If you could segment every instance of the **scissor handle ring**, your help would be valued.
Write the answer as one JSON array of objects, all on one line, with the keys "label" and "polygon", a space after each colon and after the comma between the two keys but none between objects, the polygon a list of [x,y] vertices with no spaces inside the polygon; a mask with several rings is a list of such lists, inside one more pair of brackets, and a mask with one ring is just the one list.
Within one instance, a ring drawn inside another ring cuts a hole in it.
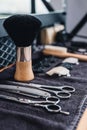
[{"label": "scissor handle ring", "polygon": [[75,92],[75,88],[71,86],[66,86],[66,85],[62,87],[62,90],[65,91],[71,92]]},{"label": "scissor handle ring", "polygon": [[[66,91],[59,91],[57,94],[58,97],[64,99],[70,98],[71,97],[71,93],[70,93]],[[66,94],[66,95],[65,96],[65,94]]]},{"label": "scissor handle ring", "polygon": [[53,112],[56,113],[61,111],[61,107],[58,105],[54,104],[50,104],[46,106],[46,108],[49,112]]},{"label": "scissor handle ring", "polygon": [[60,99],[56,96],[50,96],[46,98],[46,100],[56,104],[60,102]]}]

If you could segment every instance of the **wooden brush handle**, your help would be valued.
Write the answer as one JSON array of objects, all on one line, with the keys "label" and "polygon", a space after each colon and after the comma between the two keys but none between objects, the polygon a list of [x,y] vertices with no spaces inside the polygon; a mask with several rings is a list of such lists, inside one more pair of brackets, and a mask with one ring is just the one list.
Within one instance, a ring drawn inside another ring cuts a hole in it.
[{"label": "wooden brush handle", "polygon": [[31,61],[25,62],[18,62],[17,60],[16,65],[16,71],[14,77],[15,80],[19,81],[23,81],[23,82],[32,80],[33,78],[34,80],[34,75],[32,69],[32,62]]},{"label": "wooden brush handle", "polygon": [[77,58],[82,61],[87,61],[87,56],[85,55],[80,54],[68,53],[67,51],[66,56],[69,57],[67,56]]},{"label": "wooden brush handle", "polygon": [[78,59],[83,61],[87,61],[87,56],[86,55],[78,54],[71,53],[60,51],[51,50],[47,49],[44,49],[43,52],[44,54],[49,55],[58,56],[56,57],[64,58],[71,57],[78,58]]}]

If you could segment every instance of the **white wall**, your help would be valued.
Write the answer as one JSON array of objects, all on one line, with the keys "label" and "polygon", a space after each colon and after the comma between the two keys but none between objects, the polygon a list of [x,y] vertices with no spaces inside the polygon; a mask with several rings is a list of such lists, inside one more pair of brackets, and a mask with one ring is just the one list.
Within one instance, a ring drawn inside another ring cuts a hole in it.
[{"label": "white wall", "polygon": [[62,8],[62,0],[51,0],[51,3],[55,10],[61,10]]},{"label": "white wall", "polygon": [[[67,20],[66,18],[67,22],[66,23],[67,31],[70,32],[76,25],[83,17],[87,12],[87,0],[67,0]],[[87,21],[85,25],[79,33],[80,35],[84,35],[87,36]]]}]

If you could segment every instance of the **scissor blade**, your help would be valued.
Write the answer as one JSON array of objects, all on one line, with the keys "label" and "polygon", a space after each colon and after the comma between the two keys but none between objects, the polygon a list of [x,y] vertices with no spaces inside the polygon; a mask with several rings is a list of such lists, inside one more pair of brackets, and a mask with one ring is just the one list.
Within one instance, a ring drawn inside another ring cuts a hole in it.
[{"label": "scissor blade", "polygon": [[33,83],[24,83],[12,81],[8,81],[8,83],[11,83],[15,85],[15,84],[18,85],[16,84],[21,85],[23,85],[29,87],[30,86],[31,87],[38,88],[47,87],[45,88],[51,87],[53,86],[44,85]]},{"label": "scissor blade", "polygon": [[44,91],[45,89],[48,90],[59,91],[63,90],[60,88],[55,86],[43,85],[31,83],[29,83],[29,87],[30,86],[38,88],[42,88]]},{"label": "scissor blade", "polygon": [[30,88],[24,87],[13,85],[8,85],[0,84],[0,89],[7,90],[5,89],[10,90],[12,90],[21,92],[25,93],[29,94],[27,93],[31,94],[38,95],[42,97],[46,97],[51,96],[51,94],[45,91],[37,89],[38,88],[28,87]]},{"label": "scissor blade", "polygon": [[32,87],[37,88],[44,91],[48,90],[61,91],[61,88],[54,86],[44,85],[33,83],[23,83],[11,81],[8,81],[8,83],[13,83],[15,86],[15,84],[22,85],[29,87]]},{"label": "scissor blade", "polygon": [[37,99],[41,97],[41,96],[35,94],[31,94],[18,91],[14,90],[6,89],[1,89],[1,91],[10,92],[8,93],[17,94],[23,96],[25,96],[33,98],[37,98]]},{"label": "scissor blade", "polygon": [[16,102],[24,104],[30,104],[31,101],[29,99],[17,97],[17,98],[13,96],[11,96],[0,94],[0,99],[3,99]]}]

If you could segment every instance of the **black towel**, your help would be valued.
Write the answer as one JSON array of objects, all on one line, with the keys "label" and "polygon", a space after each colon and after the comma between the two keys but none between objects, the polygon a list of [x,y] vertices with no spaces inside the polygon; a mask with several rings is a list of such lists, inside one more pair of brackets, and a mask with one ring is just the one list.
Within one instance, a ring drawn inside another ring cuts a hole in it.
[{"label": "black towel", "polygon": [[[80,65],[75,66],[73,70],[71,72],[71,77],[60,77],[54,76],[50,77],[44,74],[40,76],[41,75],[35,75],[35,79],[30,82],[41,84],[44,84],[57,86],[62,85],[72,85],[76,90],[69,99],[61,99],[60,103],[59,104],[62,108],[62,110],[71,112],[69,116],[63,115],[65,114],[57,113],[55,114],[47,112],[46,110],[42,108],[36,107],[29,105],[17,104],[19,103],[12,102],[5,100],[1,100],[0,98],[0,129],[5,130],[45,130],[43,129],[50,130],[76,130],[77,125],[84,111],[87,106],[87,83],[86,77],[87,73],[87,63],[83,62],[80,62]],[[8,80],[12,80],[10,84],[13,84],[12,81],[14,81],[13,77],[15,68],[15,66],[13,66],[13,67],[6,70],[1,73],[0,74],[0,79],[1,79],[0,83],[9,84],[8,81]],[[2,93],[1,90],[0,93]]]}]

